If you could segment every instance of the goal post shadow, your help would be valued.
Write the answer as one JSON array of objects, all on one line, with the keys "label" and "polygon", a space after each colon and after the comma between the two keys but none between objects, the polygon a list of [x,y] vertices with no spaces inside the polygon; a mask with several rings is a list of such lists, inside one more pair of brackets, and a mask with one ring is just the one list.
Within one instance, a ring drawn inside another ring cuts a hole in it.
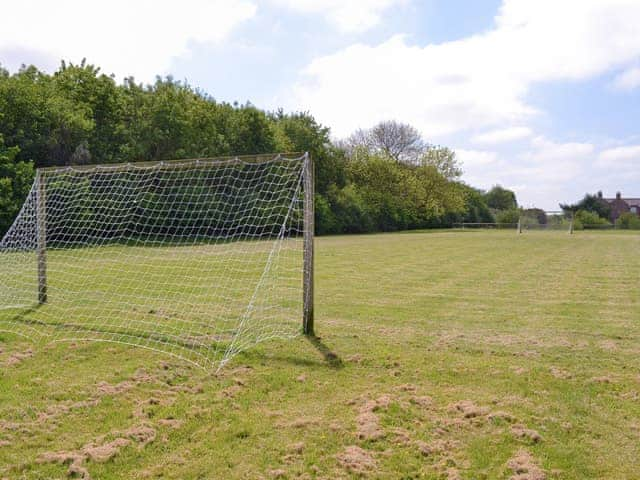
[{"label": "goal post shadow", "polygon": [[301,356],[294,354],[284,354],[278,351],[269,350],[268,352],[262,349],[255,349],[245,350],[239,353],[239,359],[281,362],[285,364],[310,367],[320,367],[338,370],[344,368],[344,363],[342,359],[335,350],[329,346],[319,337],[308,335],[301,335],[311,347],[321,355],[317,356]]},{"label": "goal post shadow", "polygon": [[310,344],[322,355],[326,363],[333,368],[340,369],[344,367],[344,363],[340,357],[322,341],[322,338],[314,335],[306,335],[305,337]]}]

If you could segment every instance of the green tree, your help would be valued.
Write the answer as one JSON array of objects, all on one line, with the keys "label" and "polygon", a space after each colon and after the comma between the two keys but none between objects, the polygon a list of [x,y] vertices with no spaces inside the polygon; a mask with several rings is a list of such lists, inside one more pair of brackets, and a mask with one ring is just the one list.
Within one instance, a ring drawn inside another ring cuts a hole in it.
[{"label": "green tree", "polygon": [[560,204],[561,209],[566,212],[574,212],[583,211],[595,213],[599,217],[606,219],[610,218],[611,208],[608,202],[596,195],[589,194],[585,194],[582,200],[574,204]]},{"label": "green tree", "polygon": [[616,221],[616,227],[623,229],[627,229],[640,230],[640,218],[636,214],[629,212],[623,212]]},{"label": "green tree", "polygon": [[547,214],[544,210],[537,208],[531,208],[527,209],[522,209],[521,215],[526,223],[536,225],[546,225],[548,222]]},{"label": "green tree", "polygon": [[516,208],[510,208],[512,209],[503,210],[499,211],[496,215],[496,222],[499,224],[503,224],[504,226],[508,226],[517,224],[521,216],[521,212]]},{"label": "green tree", "polygon": [[399,162],[413,163],[417,163],[419,159],[428,146],[424,141],[416,128],[410,125],[393,120],[379,122],[372,128],[368,130],[358,130],[346,140],[347,148],[351,149],[364,148],[370,152],[381,154]]},{"label": "green tree", "polygon": [[493,209],[499,211],[517,209],[517,203],[516,196],[514,192],[499,185],[496,185],[485,194],[485,199],[488,206]]},{"label": "green tree", "polygon": [[456,155],[454,151],[446,147],[438,146],[428,146],[420,159],[421,164],[435,167],[438,172],[450,181],[460,177],[463,173],[460,165],[456,158]]},{"label": "green tree", "polygon": [[277,151],[292,152],[309,152],[314,161],[315,169],[315,182],[316,192],[324,196],[332,185],[343,188],[347,183],[345,152],[331,144],[328,128],[321,125],[308,113],[297,113],[285,114],[281,109],[270,115],[272,119]]},{"label": "green tree", "polygon": [[495,221],[495,218],[486,202],[484,193],[480,190],[461,183],[460,187],[464,193],[464,206],[462,214],[452,220],[456,222],[483,223],[491,223]]},{"label": "green tree", "polygon": [[32,162],[16,161],[15,160],[19,152],[19,147],[6,147],[0,134],[0,238],[6,232],[19,212],[32,184],[34,176],[34,169]]}]

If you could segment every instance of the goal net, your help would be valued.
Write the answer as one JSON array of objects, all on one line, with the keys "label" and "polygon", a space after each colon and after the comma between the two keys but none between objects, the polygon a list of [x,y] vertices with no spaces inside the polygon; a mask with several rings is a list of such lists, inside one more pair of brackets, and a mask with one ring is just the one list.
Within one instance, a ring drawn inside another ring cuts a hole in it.
[{"label": "goal net", "polygon": [[529,231],[533,232],[538,231],[555,231],[571,233],[573,229],[573,219],[571,215],[562,211],[545,211],[538,209],[530,209],[522,211],[517,227],[519,232],[524,232]]},{"label": "goal net", "polygon": [[206,368],[219,368],[237,353],[265,339],[295,337],[301,330],[303,311],[303,256],[309,233],[309,215],[305,224],[305,210],[313,207],[304,190],[310,188],[310,158],[306,155],[293,157],[281,155],[81,167],[58,167],[40,170],[18,217],[0,242],[0,329],[42,341],[96,340],[141,346],[174,355]]}]

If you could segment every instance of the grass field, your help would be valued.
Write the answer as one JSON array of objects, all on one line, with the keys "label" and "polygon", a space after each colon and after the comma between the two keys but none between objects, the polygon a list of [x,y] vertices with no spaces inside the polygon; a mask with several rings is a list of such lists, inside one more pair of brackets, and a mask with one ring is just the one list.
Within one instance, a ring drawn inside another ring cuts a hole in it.
[{"label": "grass field", "polygon": [[640,470],[640,236],[618,232],[528,232],[519,236],[512,231],[445,231],[317,238],[316,283],[316,329],[320,339],[266,342],[235,357],[218,375],[148,350],[107,343],[55,343],[38,347],[13,334],[0,334],[0,478],[48,479],[72,476],[97,479],[136,478],[214,479],[221,478],[343,478],[508,479],[634,479]]}]

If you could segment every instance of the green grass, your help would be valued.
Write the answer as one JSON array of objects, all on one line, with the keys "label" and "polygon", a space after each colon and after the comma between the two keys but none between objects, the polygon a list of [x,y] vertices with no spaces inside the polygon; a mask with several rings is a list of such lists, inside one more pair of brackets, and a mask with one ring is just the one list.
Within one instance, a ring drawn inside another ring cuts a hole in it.
[{"label": "green grass", "polygon": [[[510,459],[524,450],[549,479],[637,479],[640,462],[640,236],[621,232],[528,232],[518,236],[512,231],[461,231],[317,238],[316,283],[316,330],[321,339],[265,342],[235,357],[218,375],[155,352],[110,343],[33,344],[14,334],[0,334],[0,478],[43,479],[67,477],[69,465],[43,461],[45,452],[74,452],[93,479],[140,478],[208,479],[213,478],[421,478],[506,479],[514,475]],[[120,437],[131,443],[114,449],[109,459],[87,458],[89,447],[107,444]],[[144,426],[157,432],[152,442],[140,442],[127,430]],[[363,450],[350,469],[343,454],[355,445]],[[540,441],[515,434],[523,428],[538,432]],[[177,426],[161,420],[177,419]]]}]

